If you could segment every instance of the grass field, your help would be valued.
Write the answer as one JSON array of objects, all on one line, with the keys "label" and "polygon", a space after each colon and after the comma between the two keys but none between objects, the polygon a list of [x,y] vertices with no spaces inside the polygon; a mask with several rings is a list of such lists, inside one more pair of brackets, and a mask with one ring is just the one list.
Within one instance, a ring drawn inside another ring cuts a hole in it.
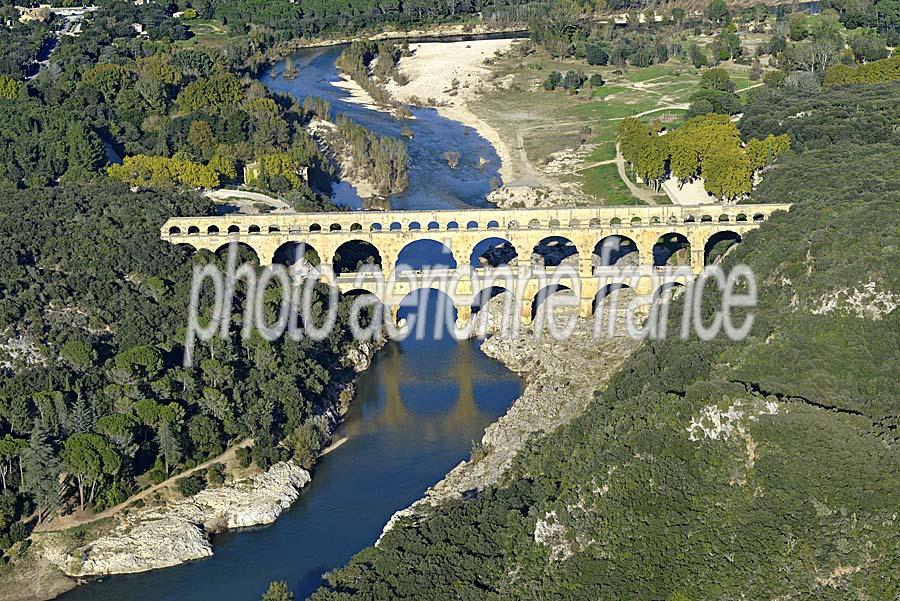
[{"label": "grass field", "polygon": [[[583,143],[597,145],[591,151],[582,153],[585,168],[547,176],[556,182],[577,184],[586,195],[606,204],[639,203],[619,179],[614,165],[589,166],[594,163],[612,160],[615,156],[615,133],[622,119],[652,111],[645,119],[660,119],[669,126],[682,122],[691,95],[696,91],[700,78],[700,70],[677,61],[643,68],[616,66],[593,67],[580,60],[558,60],[532,55],[522,59],[513,52],[495,61],[493,82],[469,108],[493,127],[510,147],[516,174],[525,173],[523,153],[531,167],[538,171],[550,161],[554,153],[577,150]],[[581,71],[588,77],[598,72],[606,83],[594,89],[588,83],[575,95],[562,90],[546,91],[541,85],[553,69],[564,73],[570,69]],[[739,91],[755,83],[748,80],[749,67],[726,64]],[[657,198],[664,202],[668,200],[664,195]]]},{"label": "grass field", "polygon": [[227,28],[219,21],[212,19],[195,19],[184,22],[189,28],[193,35],[191,39],[176,42],[177,45],[186,47],[196,45],[202,45],[212,47],[218,47],[222,46],[227,36]]},{"label": "grass field", "polygon": [[604,206],[631,205],[639,205],[643,203],[632,195],[626,185],[619,177],[615,163],[590,168],[582,172],[584,192],[596,198],[602,198]]}]

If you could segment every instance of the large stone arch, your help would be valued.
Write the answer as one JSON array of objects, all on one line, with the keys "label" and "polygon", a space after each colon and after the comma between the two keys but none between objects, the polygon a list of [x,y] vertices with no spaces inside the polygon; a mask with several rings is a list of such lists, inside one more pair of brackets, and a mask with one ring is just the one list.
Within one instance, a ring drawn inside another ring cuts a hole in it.
[{"label": "large stone arch", "polygon": [[666,302],[670,301],[678,292],[684,289],[684,284],[676,281],[664,283],[655,289],[652,296],[652,303]]},{"label": "large stone arch", "polygon": [[540,289],[534,296],[531,305],[530,317],[533,322],[535,320],[542,306],[547,299],[556,294],[569,292],[570,294],[575,292],[569,287],[562,284],[550,284]]},{"label": "large stone arch", "polygon": [[395,268],[400,271],[409,270],[421,270],[430,268],[439,269],[454,269],[458,266],[452,251],[445,245],[437,240],[426,238],[421,238],[408,243],[398,252]]},{"label": "large stone arch", "polygon": [[303,241],[289,241],[280,245],[274,252],[272,258],[272,263],[288,266],[292,266],[302,259],[311,265],[317,266],[321,264],[321,257],[318,251],[311,245]]},{"label": "large stone arch", "polygon": [[636,266],[640,265],[641,261],[639,249],[636,242],[630,237],[619,234],[612,234],[601,239],[595,246],[593,250],[593,261],[594,265],[599,267],[622,266]]},{"label": "large stone arch", "polygon": [[223,260],[227,259],[230,247],[234,244],[237,248],[237,259],[236,264],[240,265],[244,263],[252,263],[256,265],[260,265],[260,258],[256,249],[247,243],[232,240],[232,241],[221,244],[215,251],[216,256]]},{"label": "large stone arch", "polygon": [[471,304],[472,313],[478,313],[485,307],[495,298],[503,294],[512,294],[514,293],[504,286],[493,285],[483,289],[473,296]]},{"label": "large stone arch", "polygon": [[659,237],[653,247],[653,266],[659,266],[690,265],[690,243],[687,237],[683,234],[673,231],[666,233]]},{"label": "large stone arch", "polygon": [[342,243],[336,250],[332,262],[334,274],[353,273],[360,271],[367,266],[371,268],[382,269],[382,257],[377,248],[370,242],[359,239],[353,239]]},{"label": "large stone arch", "polygon": [[475,268],[483,267],[515,264],[518,255],[518,251],[511,241],[505,238],[495,236],[482,239],[474,246],[469,258],[470,265]]},{"label": "large stone arch", "polygon": [[[374,338],[380,336],[383,331],[382,325],[384,324],[388,309],[383,300],[373,291],[360,288],[355,288],[341,293],[341,302],[349,304],[352,309],[354,303],[360,302],[362,306],[358,306],[356,314],[357,324],[362,332],[368,332],[371,328],[371,336]],[[378,322],[378,326],[370,328],[374,322]]]},{"label": "large stone arch", "polygon": [[[557,266],[563,263],[568,263],[574,261],[577,266],[577,259],[579,252],[577,247],[572,240],[564,236],[553,235],[544,238],[537,243],[532,250],[532,255],[536,256],[536,261],[540,264],[549,267]],[[576,259],[569,259],[574,256]]]},{"label": "large stone arch", "polygon": [[614,282],[600,287],[592,302],[592,314],[596,314],[598,310],[603,310],[605,306],[610,306],[614,303],[617,311],[627,305],[623,301],[621,293],[624,291],[628,294],[634,294],[632,287],[627,284],[619,282]]},{"label": "large stone arch", "polygon": [[730,247],[742,241],[742,236],[736,232],[731,230],[722,230],[711,235],[707,240],[704,247],[704,264],[711,264],[721,258]]},{"label": "large stone arch", "polygon": [[396,318],[398,322],[405,320],[408,330],[406,338],[426,339],[431,340],[446,336],[455,337],[454,329],[458,314],[452,298],[442,291],[432,287],[420,287],[412,290],[401,299],[397,307]]}]

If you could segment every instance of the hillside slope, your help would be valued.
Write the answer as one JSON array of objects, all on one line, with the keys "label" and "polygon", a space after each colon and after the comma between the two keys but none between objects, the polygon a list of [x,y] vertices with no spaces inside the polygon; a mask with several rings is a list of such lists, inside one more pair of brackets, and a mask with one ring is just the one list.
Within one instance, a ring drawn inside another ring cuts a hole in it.
[{"label": "hillside slope", "polygon": [[[691,599],[890,599],[900,595],[900,537],[897,509],[900,504],[900,437],[896,428],[900,407],[900,315],[895,308],[900,297],[900,234],[895,223],[900,196],[899,150],[890,137],[897,128],[897,116],[870,130],[865,144],[848,144],[826,135],[815,141],[805,119],[845,119],[843,106],[849,102],[865,112],[868,98],[893,93],[888,85],[837,89],[808,116],[790,108],[802,100],[761,94],[748,109],[748,115],[779,102],[791,116],[789,131],[801,153],[788,157],[767,173],[754,202],[793,201],[796,207],[746,237],[724,260],[728,266],[743,262],[754,268],[761,290],[753,334],[743,342],[670,339],[641,347],[580,417],[521,452],[504,482],[463,501],[449,502],[422,521],[400,523],[378,546],[359,553],[346,568],[334,572],[313,599]],[[794,130],[808,136],[802,145]]]}]

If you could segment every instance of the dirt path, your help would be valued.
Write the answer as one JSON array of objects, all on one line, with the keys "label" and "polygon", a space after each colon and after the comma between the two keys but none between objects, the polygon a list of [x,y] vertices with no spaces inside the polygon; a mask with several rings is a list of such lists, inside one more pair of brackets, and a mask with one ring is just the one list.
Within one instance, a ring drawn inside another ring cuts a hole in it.
[{"label": "dirt path", "polygon": [[179,479],[206,469],[215,463],[226,464],[234,458],[238,449],[253,445],[253,439],[246,439],[234,445],[218,456],[208,460],[190,469],[172,476],[166,480],[134,495],[125,501],[98,514],[78,511],[71,514],[43,522],[33,529],[37,532],[55,531],[64,530],[113,516],[126,507],[138,500],[143,499],[163,489],[172,485]]},{"label": "dirt path", "polygon": [[[690,106],[688,103],[683,103],[679,104],[676,104],[659,107],[630,116],[634,118],[641,117],[646,115],[669,110],[688,110]],[[620,121],[625,119],[626,117],[609,118],[610,121]]]},{"label": "dirt path", "polygon": [[634,184],[627,175],[625,168],[625,161],[618,144],[616,146],[616,162],[618,174],[622,180],[627,186],[632,195],[649,205],[657,205],[653,195],[646,191],[641,189]]}]

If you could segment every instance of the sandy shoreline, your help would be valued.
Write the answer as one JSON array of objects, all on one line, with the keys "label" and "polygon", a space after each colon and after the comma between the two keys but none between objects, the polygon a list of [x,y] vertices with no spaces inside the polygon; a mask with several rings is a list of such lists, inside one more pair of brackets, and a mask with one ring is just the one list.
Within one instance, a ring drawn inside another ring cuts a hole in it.
[{"label": "sandy shoreline", "polygon": [[[401,58],[399,65],[400,72],[407,76],[409,83],[401,87],[391,80],[386,87],[392,96],[403,103],[412,103],[417,100],[423,103],[434,101],[436,110],[441,116],[461,123],[474,129],[494,147],[500,160],[499,171],[504,182],[508,183],[514,179],[511,150],[493,128],[468,109],[468,102],[475,100],[481,87],[486,83],[491,73],[483,63],[485,59],[492,57],[497,51],[504,52],[518,39],[497,39],[454,42],[434,42],[411,44],[412,56]],[[347,92],[350,96],[347,101],[360,104],[372,109],[391,112],[389,108],[377,104],[365,90],[347,76],[341,74],[341,81],[331,84]],[[451,91],[451,84],[455,79],[460,83]]]},{"label": "sandy shoreline", "polygon": [[493,128],[469,110],[468,103],[476,99],[480,90],[490,77],[492,71],[482,63],[499,52],[506,52],[517,39],[495,39],[452,42],[434,42],[410,44],[412,56],[400,58],[399,71],[408,78],[409,82],[401,87],[391,80],[387,87],[392,96],[403,102],[409,103],[416,99],[424,103],[436,103],[435,108],[440,115],[473,128],[494,146],[501,162],[499,173],[506,183],[513,180],[512,157],[510,149]]}]

